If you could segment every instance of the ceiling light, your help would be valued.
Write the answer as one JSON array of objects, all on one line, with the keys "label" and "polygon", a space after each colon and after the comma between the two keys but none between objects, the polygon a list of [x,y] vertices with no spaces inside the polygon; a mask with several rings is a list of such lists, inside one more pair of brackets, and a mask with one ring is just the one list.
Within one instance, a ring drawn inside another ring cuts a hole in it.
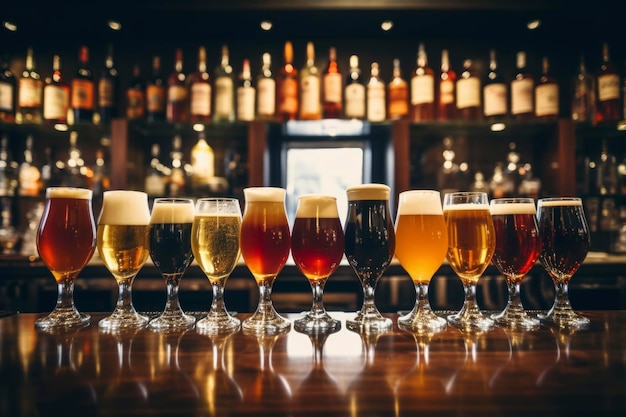
[{"label": "ceiling light", "polygon": [[394,25],[392,21],[390,20],[386,20],[381,23],[381,29],[384,31],[389,31],[393,26]]},{"label": "ceiling light", "polygon": [[16,24],[12,22],[8,21],[3,21],[3,27],[7,30],[12,32],[16,32],[17,30],[18,29]]},{"label": "ceiling light", "polygon": [[541,24],[541,20],[539,19],[535,19],[527,22],[527,28],[530,30],[534,30],[538,28]]},{"label": "ceiling light", "polygon": [[121,30],[122,26],[122,24],[118,21],[113,19],[109,19],[107,22],[108,27],[112,30],[117,31]]},{"label": "ceiling light", "polygon": [[267,31],[271,30],[273,26],[273,24],[271,21],[267,20],[263,20],[262,22],[261,20],[260,26],[262,30]]},{"label": "ceiling light", "polygon": [[490,130],[494,132],[498,132],[503,131],[506,129],[506,125],[503,123],[494,123],[490,126]]}]

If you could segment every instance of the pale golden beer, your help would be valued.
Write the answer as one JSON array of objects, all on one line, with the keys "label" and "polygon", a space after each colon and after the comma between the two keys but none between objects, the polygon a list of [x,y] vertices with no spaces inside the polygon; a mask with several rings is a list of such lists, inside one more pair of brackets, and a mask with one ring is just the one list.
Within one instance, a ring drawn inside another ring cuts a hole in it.
[{"label": "pale golden beer", "polygon": [[240,255],[240,244],[241,216],[233,214],[203,214],[197,213],[194,219],[192,227],[192,249],[197,262],[211,283],[221,280],[225,280],[234,270]]},{"label": "pale golden beer", "polygon": [[143,266],[149,255],[149,225],[98,225],[97,234],[97,245],[100,256],[107,268],[118,282],[125,281],[133,278]]}]

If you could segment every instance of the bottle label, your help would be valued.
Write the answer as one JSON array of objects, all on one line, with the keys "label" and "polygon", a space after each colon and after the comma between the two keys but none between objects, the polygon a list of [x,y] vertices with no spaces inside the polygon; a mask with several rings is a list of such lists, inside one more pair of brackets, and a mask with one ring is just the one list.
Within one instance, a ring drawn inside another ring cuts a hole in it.
[{"label": "bottle label", "polygon": [[345,91],[345,116],[348,118],[358,118],[360,119],[365,117],[365,86],[357,83],[353,83],[346,86]]},{"label": "bottle label", "polygon": [[161,86],[153,85],[149,85],[146,90],[146,94],[147,110],[153,113],[161,113],[165,111],[165,89]]},{"label": "bottle label", "polygon": [[319,114],[321,109],[320,106],[320,82],[318,77],[311,75],[302,78],[300,83],[301,91],[301,101],[300,114]]},{"label": "bottle label", "polygon": [[533,109],[533,80],[529,78],[517,80],[511,81],[511,113],[514,114],[532,113]]},{"label": "bottle label", "polygon": [[72,108],[91,110],[94,108],[94,83],[89,80],[77,79],[72,80],[72,85],[71,102]]},{"label": "bottle label", "polygon": [[21,78],[19,82],[18,95],[18,101],[19,107],[23,107],[28,108],[37,107],[41,106],[42,85],[40,81],[29,78]]},{"label": "bottle label", "polygon": [[616,74],[607,74],[598,76],[598,100],[602,102],[603,101],[614,100],[619,99],[620,95],[619,86],[619,76]]},{"label": "bottle label", "polygon": [[383,83],[379,83],[377,84],[368,86],[367,95],[367,119],[375,122],[384,121],[386,116],[385,101],[385,87]]},{"label": "bottle label", "polygon": [[276,83],[274,79],[270,78],[260,78],[257,84],[258,94],[257,111],[259,115],[268,116],[273,116],[275,112],[276,100]]},{"label": "bottle label", "polygon": [[187,96],[187,90],[182,86],[177,85],[173,85],[168,88],[168,101],[171,102],[181,102],[186,100]]},{"label": "bottle label", "polygon": [[559,89],[557,83],[546,84],[537,86],[536,93],[535,112],[536,116],[558,116],[559,112]]},{"label": "bottle label", "polygon": [[13,85],[6,83],[0,83],[0,111],[5,111],[12,112],[14,108],[14,103],[13,98],[14,90]]},{"label": "bottle label", "polygon": [[191,85],[190,94],[190,112],[192,115],[207,116],[207,117],[211,115],[211,88],[210,84],[206,83],[200,83],[196,82]]},{"label": "bottle label", "polygon": [[287,78],[282,81],[280,87],[279,94],[281,94],[281,101],[279,104],[279,109],[281,113],[287,113],[292,114],[297,112],[298,106],[297,94],[298,88],[298,83],[296,79],[292,78]]},{"label": "bottle label", "polygon": [[216,88],[215,103],[215,116],[223,118],[228,118],[231,116],[234,99],[234,91],[233,80],[228,77],[217,77],[215,84]]},{"label": "bottle label", "polygon": [[484,108],[484,116],[506,115],[508,111],[507,106],[507,88],[505,83],[498,83],[496,84],[490,84],[485,86],[483,90]]},{"label": "bottle label", "polygon": [[255,88],[248,86],[246,87],[239,87],[237,90],[237,119],[243,121],[250,121],[254,120],[255,114],[254,110],[255,102]]},{"label": "bottle label", "polygon": [[412,77],[411,82],[411,104],[415,105],[419,104],[430,103],[434,103],[434,77],[431,75],[421,75]]},{"label": "bottle label", "polygon": [[128,118],[131,119],[142,118],[144,115],[144,97],[141,90],[133,89],[128,89],[126,94],[127,96],[127,106],[126,113]]},{"label": "bottle label", "polygon": [[113,107],[114,103],[113,83],[111,79],[105,78],[100,78],[98,85],[98,102],[100,107]]},{"label": "bottle label", "polygon": [[389,103],[388,112],[390,116],[403,116],[407,115],[409,110],[408,105],[408,88],[399,88],[389,88]]},{"label": "bottle label", "polygon": [[456,90],[457,108],[461,109],[473,107],[480,107],[480,98],[481,84],[478,77],[470,77],[468,78],[462,78],[457,81]]},{"label": "bottle label", "polygon": [[342,78],[340,74],[336,73],[329,74],[324,74],[324,101],[330,103],[341,103],[342,82]]},{"label": "bottle label", "polygon": [[69,90],[55,85],[48,85],[44,87],[43,98],[43,118],[46,120],[64,120],[66,119],[69,106]]},{"label": "bottle label", "polygon": [[454,103],[454,81],[447,79],[449,80],[442,80],[440,83],[440,104],[450,104]]}]

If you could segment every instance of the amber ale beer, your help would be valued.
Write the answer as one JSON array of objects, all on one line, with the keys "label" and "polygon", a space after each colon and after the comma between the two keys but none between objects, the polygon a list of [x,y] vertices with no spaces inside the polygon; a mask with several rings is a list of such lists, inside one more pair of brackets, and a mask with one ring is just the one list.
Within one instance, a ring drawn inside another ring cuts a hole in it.
[{"label": "amber ale beer", "polygon": [[181,203],[171,199],[164,199],[153,205],[150,223],[150,256],[155,265],[163,275],[182,275],[194,259],[191,244],[191,232],[194,213],[193,204],[189,204],[183,199]]}]

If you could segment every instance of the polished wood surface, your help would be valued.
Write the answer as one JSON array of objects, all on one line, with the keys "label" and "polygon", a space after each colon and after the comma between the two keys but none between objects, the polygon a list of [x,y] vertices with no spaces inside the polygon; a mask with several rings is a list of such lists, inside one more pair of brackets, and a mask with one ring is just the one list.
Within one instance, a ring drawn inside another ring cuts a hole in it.
[{"label": "polished wood surface", "polygon": [[[432,335],[417,336],[396,328],[397,315],[388,315],[395,322],[392,331],[376,336],[365,336],[345,329],[345,320],[354,313],[330,313],[342,321],[342,330],[324,337],[310,337],[292,330],[280,335],[259,337],[238,332],[229,336],[212,336],[200,334],[194,329],[182,333],[160,334],[145,329],[119,334],[109,334],[99,331],[97,322],[104,314],[92,314],[91,326],[75,331],[52,334],[37,331],[34,326],[38,314],[19,314],[0,319],[0,416],[192,416],[268,415],[277,416],[406,416],[410,415],[471,416],[626,416],[626,311],[582,312],[592,320],[591,328],[573,333],[545,327],[535,331],[511,331],[499,328],[480,334],[465,334],[454,328]],[[300,315],[287,315],[292,321]]]}]

